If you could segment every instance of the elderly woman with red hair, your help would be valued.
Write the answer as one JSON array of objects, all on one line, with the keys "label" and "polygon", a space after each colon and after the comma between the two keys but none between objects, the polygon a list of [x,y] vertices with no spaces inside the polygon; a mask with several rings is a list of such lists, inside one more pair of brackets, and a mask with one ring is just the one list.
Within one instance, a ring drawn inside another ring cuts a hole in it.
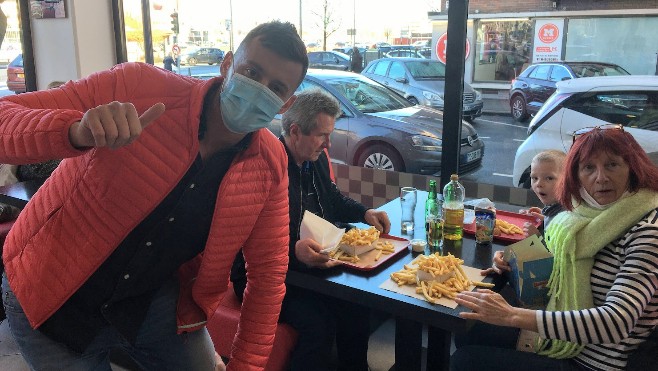
[{"label": "elderly woman with red hair", "polygon": [[[468,345],[459,347],[451,359],[451,370],[511,370],[520,368],[532,370],[624,370],[628,359],[653,331],[658,321],[658,170],[632,136],[619,125],[608,125],[600,127],[583,129],[574,134],[574,143],[565,162],[565,172],[558,186],[558,199],[567,211],[557,215],[546,230],[545,237],[548,249],[554,254],[553,270],[549,282],[549,303],[545,311],[512,307],[500,295],[489,290],[463,293],[457,296],[456,302],[472,311],[460,313],[462,317],[496,325],[498,340],[477,338]],[[539,333],[536,352],[519,352],[514,349],[515,339],[506,341],[508,348],[492,346],[517,333],[519,328]]]}]

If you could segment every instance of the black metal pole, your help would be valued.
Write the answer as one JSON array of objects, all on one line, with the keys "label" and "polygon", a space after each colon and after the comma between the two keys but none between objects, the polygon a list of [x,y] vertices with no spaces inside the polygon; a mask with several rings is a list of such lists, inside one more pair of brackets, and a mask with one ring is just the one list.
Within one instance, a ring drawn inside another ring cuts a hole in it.
[{"label": "black metal pole", "polygon": [[19,0],[18,4],[19,8],[19,12],[21,35],[24,74],[25,74],[26,91],[37,91],[37,78],[34,54],[32,39],[30,13],[30,0]]},{"label": "black metal pole", "polygon": [[127,51],[126,42],[125,25],[123,13],[123,0],[112,0],[113,24],[115,44],[115,49],[116,63],[118,64],[123,63],[127,61]]},{"label": "black metal pole", "polygon": [[446,71],[444,104],[442,157],[441,166],[441,188],[449,182],[451,174],[458,173],[461,136],[461,128],[463,108],[463,84],[464,80],[466,31],[468,14],[468,0],[452,0],[448,9],[448,21],[446,59]]},{"label": "black metal pole", "polygon": [[145,62],[149,64],[154,64],[153,50],[152,35],[151,25],[150,10],[150,0],[142,0],[142,18],[143,26],[144,44],[145,58]]}]

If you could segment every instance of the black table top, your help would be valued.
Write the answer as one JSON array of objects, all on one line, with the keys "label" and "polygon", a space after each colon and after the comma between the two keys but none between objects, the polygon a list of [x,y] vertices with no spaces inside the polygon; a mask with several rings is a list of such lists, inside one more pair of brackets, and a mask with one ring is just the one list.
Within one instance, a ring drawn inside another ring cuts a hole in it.
[{"label": "black table top", "polygon": [[[426,324],[438,328],[453,332],[465,331],[471,325],[457,314],[468,309],[459,306],[453,309],[439,305],[434,305],[422,300],[386,290],[378,287],[394,272],[403,269],[403,265],[408,263],[419,254],[409,249],[371,271],[359,271],[340,266],[326,270],[314,270],[310,272],[289,271],[287,281],[291,285],[304,288],[387,312],[391,314]],[[443,254],[451,253],[463,259],[465,265],[477,268],[491,267],[493,252],[504,249],[504,245],[496,243],[484,246],[476,245],[473,236],[465,235],[462,241],[444,241]],[[406,238],[425,238],[424,221],[424,204],[428,193],[419,191],[415,215],[416,226],[413,236],[400,234],[400,202],[397,198],[377,209],[387,211],[392,224],[390,234]]]},{"label": "black table top", "polygon": [[22,209],[26,206],[28,202],[41,186],[44,182],[44,180],[32,180],[30,181],[20,182],[13,184],[0,187],[0,202]]}]

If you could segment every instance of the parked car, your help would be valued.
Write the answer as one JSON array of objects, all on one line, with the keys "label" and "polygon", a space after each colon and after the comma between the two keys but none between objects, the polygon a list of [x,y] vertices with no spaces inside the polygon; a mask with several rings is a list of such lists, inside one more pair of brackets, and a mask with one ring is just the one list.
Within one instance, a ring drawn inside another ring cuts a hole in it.
[{"label": "parked car", "polygon": [[317,52],[312,52],[308,53],[309,63],[309,68],[327,69],[349,71],[351,63],[351,59],[349,55],[340,52],[334,51],[319,51]]},{"label": "parked car", "polygon": [[598,77],[574,79],[557,83],[557,90],[545,103],[531,122],[528,129],[529,136],[518,148],[515,156],[513,174],[513,185],[529,188],[529,169],[532,158],[541,151],[553,149],[568,151],[573,141],[573,133],[584,127],[598,126],[612,123],[623,125],[624,130],[632,134],[653,161],[658,165],[658,76],[619,76],[615,77]]},{"label": "parked car", "polygon": [[[342,114],[336,121],[335,129],[331,136],[331,145],[329,152],[332,161],[357,166],[430,175],[440,173],[443,123],[441,111],[432,108],[410,104],[407,100],[380,84],[364,76],[349,72],[310,69],[297,91],[317,87],[326,90],[340,101]],[[471,173],[481,167],[484,150],[484,142],[479,138],[475,129],[467,122],[462,122],[459,174]],[[278,136],[281,132],[280,114],[277,116],[269,128]]]},{"label": "parked car", "polygon": [[6,83],[9,90],[17,94],[22,93],[26,91],[25,74],[24,76],[23,59],[22,54],[19,54],[8,64],[7,69],[7,81]]},{"label": "parked car", "polygon": [[541,62],[529,66],[512,81],[509,97],[511,113],[514,119],[520,122],[527,120],[530,115],[536,113],[549,96],[555,91],[557,82],[565,80],[584,77],[630,75],[625,69],[615,64],[596,62]]},{"label": "parked car", "polygon": [[[382,58],[369,63],[362,74],[382,84],[400,94],[413,104],[419,104],[443,110],[444,105],[445,83],[445,64],[437,60],[417,58]],[[472,88],[468,83],[464,83],[463,94],[463,115],[465,119],[471,121],[482,114],[483,102],[481,94]]]},{"label": "parked car", "polygon": [[182,55],[181,56],[180,65],[189,65],[193,66],[199,63],[206,63],[210,65],[216,64],[220,64],[223,60],[225,53],[221,49],[217,48],[198,48],[200,49],[193,50]]},{"label": "parked car", "polygon": [[426,59],[426,57],[421,54],[419,50],[392,50],[384,54],[384,57],[389,58],[398,58],[402,57],[415,58],[419,58]]}]

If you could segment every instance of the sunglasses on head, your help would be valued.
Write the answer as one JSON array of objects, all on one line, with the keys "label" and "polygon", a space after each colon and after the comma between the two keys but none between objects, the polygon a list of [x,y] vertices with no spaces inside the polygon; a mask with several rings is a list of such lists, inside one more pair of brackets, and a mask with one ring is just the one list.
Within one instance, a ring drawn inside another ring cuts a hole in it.
[{"label": "sunglasses on head", "polygon": [[625,130],[624,129],[623,125],[619,124],[606,124],[604,125],[596,126],[592,127],[588,127],[582,128],[573,132],[572,136],[573,138],[572,143],[575,143],[576,140],[585,134],[595,130],[619,130],[623,132]]}]

